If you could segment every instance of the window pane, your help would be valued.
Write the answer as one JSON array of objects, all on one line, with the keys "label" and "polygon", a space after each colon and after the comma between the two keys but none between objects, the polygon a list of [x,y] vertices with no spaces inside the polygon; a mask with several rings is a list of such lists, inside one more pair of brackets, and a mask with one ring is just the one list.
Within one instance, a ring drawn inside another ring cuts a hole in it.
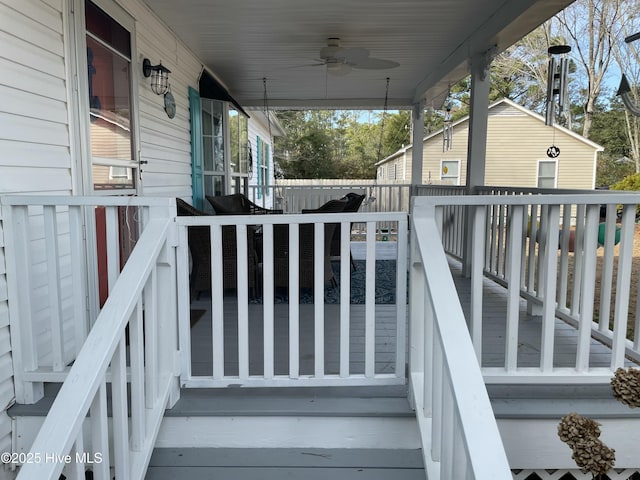
[{"label": "window pane", "polygon": [[202,130],[204,135],[211,135],[213,134],[212,129],[213,125],[212,123],[212,119],[210,113],[204,109],[204,102],[203,101],[202,122]]},{"label": "window pane", "polygon": [[131,52],[129,32],[115,21],[106,13],[90,1],[86,1],[85,4],[86,29],[93,34],[118,51],[126,57],[131,59]]},{"label": "window pane", "polygon": [[231,172],[235,173],[239,172],[240,167],[239,156],[239,115],[237,111],[230,108],[229,111],[229,131],[230,143],[229,147],[230,157],[230,164]]},{"label": "window pane", "polygon": [[87,31],[96,35],[99,39],[88,33],[86,37],[89,105],[89,129],[92,163],[93,182],[95,190],[134,188],[136,176],[132,167],[123,166],[121,161],[130,162],[134,161],[133,143],[131,129],[131,65],[129,57],[130,53],[130,33],[97,8],[87,1]]},{"label": "window pane", "polygon": [[555,186],[554,178],[548,178],[540,177],[538,180],[538,187],[541,188],[554,188]]},{"label": "window pane", "polygon": [[213,141],[214,141],[213,155],[214,161],[214,167],[215,171],[222,172],[224,171],[224,145],[222,137],[214,137]]},{"label": "window pane", "polygon": [[443,173],[447,176],[453,176],[458,177],[459,162],[455,161],[445,161],[442,163],[443,167]]},{"label": "window pane", "polygon": [[130,66],[129,62],[115,55],[109,50],[91,38],[87,38],[87,56],[89,72],[89,84],[91,135],[92,155],[104,158],[115,158],[123,160],[132,160],[132,154],[130,124]]},{"label": "window pane", "polygon": [[555,177],[555,162],[540,162],[539,165],[539,177]]},{"label": "window pane", "polygon": [[204,136],[202,140],[203,140],[203,169],[206,171],[210,171],[214,170],[213,153],[213,138]]}]

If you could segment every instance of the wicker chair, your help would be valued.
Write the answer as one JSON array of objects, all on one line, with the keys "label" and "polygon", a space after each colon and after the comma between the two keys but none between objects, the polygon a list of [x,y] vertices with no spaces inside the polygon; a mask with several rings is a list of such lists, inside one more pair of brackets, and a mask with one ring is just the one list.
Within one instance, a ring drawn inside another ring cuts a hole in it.
[{"label": "wicker chair", "polygon": [[[210,229],[206,226],[190,226],[188,234],[188,239],[193,265],[190,280],[190,287],[192,295],[198,298],[202,291],[211,291],[211,258]],[[223,289],[228,290],[237,290],[237,239],[235,226],[222,226],[223,257]],[[254,244],[255,229],[249,228],[247,232],[248,252],[248,288],[251,295],[256,295],[256,256]],[[191,215],[200,216],[208,214],[199,210],[178,198],[177,203],[178,215]]]},{"label": "wicker chair", "polygon": [[[304,288],[313,288],[314,284],[314,224],[301,224],[299,228],[299,287]],[[274,286],[281,288],[289,288],[289,230],[288,225],[275,225],[274,230]],[[325,268],[324,277],[325,284],[329,283],[336,284],[330,262],[330,246],[337,224],[326,224],[324,239],[324,264]],[[317,213],[342,213],[349,202],[345,199],[329,201],[317,209],[303,209],[302,214]]]},{"label": "wicker chair", "polygon": [[217,215],[249,215],[272,214],[283,214],[282,210],[273,209],[273,210],[261,207],[252,202],[243,194],[231,194],[233,195],[217,196],[205,196],[206,200],[210,203]]},{"label": "wicker chair", "polygon": [[[357,212],[365,198],[364,194],[360,195],[352,192],[342,197],[342,200],[347,200],[347,205],[342,212],[349,213]],[[340,256],[340,242],[341,228],[339,224],[338,224],[332,237],[330,251],[331,256]],[[351,261],[352,266],[355,270],[355,265],[352,258]]]}]

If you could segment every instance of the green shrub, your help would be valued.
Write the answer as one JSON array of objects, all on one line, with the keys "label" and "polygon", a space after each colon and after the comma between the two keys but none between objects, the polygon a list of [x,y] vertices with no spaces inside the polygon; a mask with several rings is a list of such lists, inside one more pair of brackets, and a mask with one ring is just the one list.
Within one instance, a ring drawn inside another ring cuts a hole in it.
[{"label": "green shrub", "polygon": [[636,191],[640,191],[640,173],[635,173],[624,178],[610,187],[613,190]]}]

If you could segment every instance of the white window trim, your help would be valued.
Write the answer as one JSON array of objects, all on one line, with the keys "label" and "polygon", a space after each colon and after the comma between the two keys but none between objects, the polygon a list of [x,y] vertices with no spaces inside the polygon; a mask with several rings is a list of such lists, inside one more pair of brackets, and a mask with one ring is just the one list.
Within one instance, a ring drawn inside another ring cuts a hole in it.
[{"label": "white window trim", "polygon": [[[88,96],[89,96],[88,78],[86,66],[86,32],[84,0],[75,0],[74,5],[74,11],[69,13],[73,26],[68,33],[75,45],[75,51],[69,57],[74,65],[69,65],[77,81],[77,95],[74,91],[70,97],[75,99],[77,105],[74,114],[70,114],[70,124],[77,128],[77,132],[72,131],[72,136],[76,137],[74,151],[79,152],[76,164],[79,170],[76,182],[78,193],[88,195],[107,195],[142,194],[142,180],[138,178],[133,189],[94,190],[92,174],[92,161],[87,159],[91,159],[90,140],[90,126],[88,121],[90,109]],[[132,16],[113,0],[90,0],[96,5],[103,10],[130,33],[131,61],[131,99],[132,107],[131,118],[132,148],[133,168],[137,177],[140,164],[139,115],[139,83],[145,80],[140,71],[139,59],[140,55],[137,49],[136,40],[135,20]]]},{"label": "white window trim", "polygon": [[460,180],[461,174],[461,160],[459,159],[441,159],[440,162],[440,180],[443,181],[450,178],[454,178],[453,176],[447,177],[443,177],[443,165],[445,162],[450,163],[457,163],[458,167],[458,171],[457,180],[454,184],[459,186],[460,184],[461,178]]},{"label": "white window trim", "polygon": [[[557,188],[558,176],[558,163],[557,159],[538,159],[536,166],[536,188]],[[539,187],[540,173],[540,163],[555,163],[554,174],[554,183],[553,187]]]}]

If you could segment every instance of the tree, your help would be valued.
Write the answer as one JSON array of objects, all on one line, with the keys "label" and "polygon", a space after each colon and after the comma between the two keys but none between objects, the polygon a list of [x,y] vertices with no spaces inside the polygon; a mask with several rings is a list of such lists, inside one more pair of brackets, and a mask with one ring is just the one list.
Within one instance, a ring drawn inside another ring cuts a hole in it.
[{"label": "tree", "polygon": [[[631,87],[630,95],[635,105],[640,105],[640,55],[638,49],[637,42],[626,44],[623,38],[635,33],[640,29],[640,22],[638,18],[639,8],[636,1],[626,1],[621,5],[625,12],[621,21],[620,36],[614,44],[613,54],[616,63],[629,82]],[[632,161],[636,172],[640,172],[640,119],[625,109],[623,123],[625,127],[626,138],[629,148],[626,154]]]},{"label": "tree", "polygon": [[562,39],[552,33],[550,22],[546,22],[533,31],[521,40],[496,57],[491,64],[491,86],[490,99],[494,101],[503,98],[507,98],[533,111],[543,114],[546,101],[546,89],[548,65],[548,56],[547,51],[549,46],[563,43]]},{"label": "tree", "polygon": [[579,0],[558,14],[555,18],[559,23],[563,33],[572,44],[572,51],[571,55],[582,72],[583,109],[584,113],[582,135],[586,138],[590,138],[591,130],[597,102],[603,88],[603,81],[613,58],[613,48],[615,40],[619,33],[622,13],[621,3],[625,0]]},{"label": "tree", "polygon": [[279,112],[278,116],[287,133],[285,137],[276,138],[275,147],[279,167],[285,177],[290,178],[335,178],[341,176],[340,167],[342,158],[346,149],[344,138],[348,121],[345,117],[346,113],[331,111],[311,110],[313,111],[293,111]]},{"label": "tree", "polygon": [[598,104],[593,120],[591,140],[603,146],[605,150],[599,154],[596,177],[596,186],[610,186],[631,174],[635,171],[634,163],[630,158],[630,154],[625,125],[625,117],[626,113],[623,106],[618,98],[614,97],[610,102],[606,110],[603,104]]}]

